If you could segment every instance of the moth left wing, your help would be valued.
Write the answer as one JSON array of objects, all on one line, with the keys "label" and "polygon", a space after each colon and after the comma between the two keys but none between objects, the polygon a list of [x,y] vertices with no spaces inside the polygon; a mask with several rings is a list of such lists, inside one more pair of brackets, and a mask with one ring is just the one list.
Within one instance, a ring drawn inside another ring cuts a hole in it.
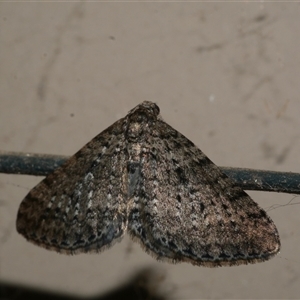
[{"label": "moth left wing", "polygon": [[73,156],[30,191],[20,205],[17,218],[17,230],[28,240],[38,245],[48,249],[69,254],[84,252],[99,251],[110,246],[124,235],[127,219],[126,205],[127,189],[126,164],[127,158],[123,126],[124,119],[121,119],[98,135]]}]

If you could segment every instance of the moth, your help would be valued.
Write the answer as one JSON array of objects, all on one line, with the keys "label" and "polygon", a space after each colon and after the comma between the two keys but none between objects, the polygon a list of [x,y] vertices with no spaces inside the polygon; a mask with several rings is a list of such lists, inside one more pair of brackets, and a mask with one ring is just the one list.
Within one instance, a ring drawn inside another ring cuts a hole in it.
[{"label": "moth", "polygon": [[136,241],[140,243],[145,251],[159,260],[166,260],[173,263],[188,262],[194,265],[209,267],[228,266],[260,262],[270,259],[280,251],[280,241],[278,232],[274,223],[260,207],[239,187],[230,179],[198,148],[187,138],[162,120],[159,108],[155,103],[145,101],[131,110],[125,117],[117,121],[94,138],[60,167],[50,174],[29,192],[21,204],[17,216],[17,231],[29,241],[44,248],[67,254],[76,254],[84,252],[99,252],[113,245],[116,241],[120,241],[126,232]]}]

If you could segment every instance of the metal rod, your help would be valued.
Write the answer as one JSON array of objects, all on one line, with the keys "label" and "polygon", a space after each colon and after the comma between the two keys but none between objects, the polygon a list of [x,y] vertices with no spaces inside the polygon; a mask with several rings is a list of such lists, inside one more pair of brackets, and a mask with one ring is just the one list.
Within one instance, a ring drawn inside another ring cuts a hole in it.
[{"label": "metal rod", "polygon": [[[245,190],[255,190],[277,192],[283,193],[300,194],[300,174],[289,172],[282,172],[259,170],[239,168],[220,167],[221,170],[236,182],[236,184]],[[45,176],[54,171],[58,167],[66,161],[70,157],[56,155],[38,154],[10,152],[0,152],[0,173],[13,174],[33,175],[38,176]]]}]

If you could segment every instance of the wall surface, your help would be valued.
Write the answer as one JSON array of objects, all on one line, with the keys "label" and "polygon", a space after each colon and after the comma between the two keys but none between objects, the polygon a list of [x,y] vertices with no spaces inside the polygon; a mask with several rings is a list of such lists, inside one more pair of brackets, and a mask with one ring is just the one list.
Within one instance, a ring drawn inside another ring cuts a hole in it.
[{"label": "wall surface", "polygon": [[[74,2],[20,2],[0,3],[0,66],[0,137],[1,151],[12,151],[71,155],[95,136],[144,100],[156,102],[160,107],[163,118],[199,146],[217,165],[283,171],[300,172],[299,95],[300,54],[299,3],[265,3],[261,2],[225,3]],[[51,293],[102,298],[135,278],[138,284],[142,276],[149,276],[153,294],[163,294],[166,298],[195,299],[205,298],[266,299],[276,298],[281,299],[298,298],[300,293],[300,232],[300,207],[293,195],[258,192],[249,193],[269,214],[276,224],[281,237],[282,249],[279,255],[267,262],[253,265],[212,269],[197,267],[185,263],[174,265],[156,261],[126,236],[122,242],[99,254],[62,255],[34,246],[16,232],[15,223],[18,206],[30,189],[40,181],[40,177],[1,174],[0,179],[0,282]],[[22,298],[22,291],[13,298]]]}]

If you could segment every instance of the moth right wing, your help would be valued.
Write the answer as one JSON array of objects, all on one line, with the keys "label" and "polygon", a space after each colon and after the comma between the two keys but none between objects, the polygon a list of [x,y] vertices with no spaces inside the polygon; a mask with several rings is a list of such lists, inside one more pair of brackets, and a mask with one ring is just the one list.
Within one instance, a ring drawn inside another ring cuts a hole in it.
[{"label": "moth right wing", "polygon": [[238,187],[189,140],[170,126],[161,120],[157,120],[155,127],[149,132],[156,132],[147,138],[141,149],[145,149],[141,156],[142,163],[139,167],[139,179],[132,197],[133,205],[128,218],[128,231],[134,239],[140,242],[145,250],[157,258],[174,262],[180,262],[185,261],[197,265],[212,267],[227,265],[234,265],[252,263],[266,260],[278,253],[280,246],[279,236],[274,223],[267,215],[242,189]]}]

